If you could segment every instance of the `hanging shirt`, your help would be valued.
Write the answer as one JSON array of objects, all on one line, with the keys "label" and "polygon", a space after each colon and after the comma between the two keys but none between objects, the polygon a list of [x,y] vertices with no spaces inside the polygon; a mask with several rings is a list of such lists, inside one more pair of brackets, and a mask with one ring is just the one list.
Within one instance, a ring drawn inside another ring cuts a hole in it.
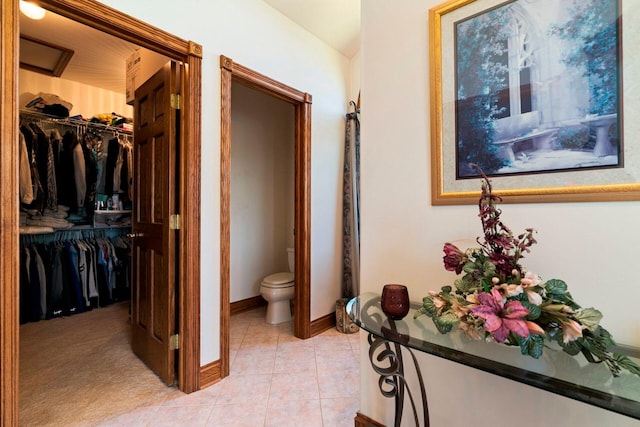
[{"label": "hanging shirt", "polygon": [[19,135],[19,185],[20,201],[25,204],[29,204],[33,202],[34,198],[33,190],[32,186],[31,173],[28,154],[24,136],[21,132]]},{"label": "hanging shirt", "polygon": [[84,207],[87,188],[86,181],[85,157],[81,143],[77,143],[73,149],[73,155],[74,175],[76,190],[76,202],[78,207]]}]

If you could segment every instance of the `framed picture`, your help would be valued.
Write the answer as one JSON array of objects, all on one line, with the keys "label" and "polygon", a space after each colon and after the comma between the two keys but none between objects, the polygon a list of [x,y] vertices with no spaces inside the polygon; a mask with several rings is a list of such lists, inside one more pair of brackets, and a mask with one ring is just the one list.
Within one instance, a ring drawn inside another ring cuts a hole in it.
[{"label": "framed picture", "polygon": [[505,202],[563,202],[640,200],[640,86],[635,77],[640,61],[640,49],[635,41],[640,37],[640,12],[625,0],[452,0],[429,10],[432,171],[432,205],[477,203],[479,193],[478,178],[485,172]]}]

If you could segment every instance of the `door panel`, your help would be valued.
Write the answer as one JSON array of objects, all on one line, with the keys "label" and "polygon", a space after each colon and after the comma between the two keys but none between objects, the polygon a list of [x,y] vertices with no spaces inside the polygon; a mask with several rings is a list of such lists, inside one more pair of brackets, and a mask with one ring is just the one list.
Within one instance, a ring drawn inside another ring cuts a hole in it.
[{"label": "door panel", "polygon": [[175,206],[177,121],[176,110],[171,109],[170,94],[178,92],[179,73],[177,64],[169,63],[136,90],[134,108],[134,154],[135,172],[134,181],[133,244],[133,255],[132,264],[134,276],[132,298],[132,347],[135,354],[142,359],[167,385],[175,382],[175,365],[176,351],[170,348],[170,338],[176,331],[175,312],[176,308],[175,289],[176,258],[175,249],[176,231],[169,228],[169,216],[177,211]]}]

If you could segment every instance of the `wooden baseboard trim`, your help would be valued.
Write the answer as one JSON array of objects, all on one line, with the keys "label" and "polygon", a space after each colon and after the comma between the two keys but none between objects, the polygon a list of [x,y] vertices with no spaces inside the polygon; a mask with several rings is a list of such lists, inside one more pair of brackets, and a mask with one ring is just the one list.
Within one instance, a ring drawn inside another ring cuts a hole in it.
[{"label": "wooden baseboard trim", "polygon": [[323,332],[330,329],[336,326],[335,312],[324,316],[311,322],[310,328],[311,332],[311,337],[318,335]]},{"label": "wooden baseboard trim", "polygon": [[221,372],[221,363],[219,359],[206,365],[200,367],[199,389],[203,389],[216,383],[222,379]]},{"label": "wooden baseboard trim", "polygon": [[267,302],[259,295],[257,296],[238,301],[230,303],[230,314],[231,316],[263,306],[267,305]]},{"label": "wooden baseboard trim", "polygon": [[354,427],[385,427],[384,425],[364,415],[359,412],[358,411],[354,420]]}]

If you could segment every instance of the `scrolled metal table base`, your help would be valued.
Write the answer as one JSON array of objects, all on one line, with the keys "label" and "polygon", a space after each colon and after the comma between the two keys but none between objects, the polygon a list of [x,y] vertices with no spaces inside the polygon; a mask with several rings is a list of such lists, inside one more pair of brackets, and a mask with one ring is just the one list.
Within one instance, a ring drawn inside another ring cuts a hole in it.
[{"label": "scrolled metal table base", "polygon": [[406,381],[402,351],[403,346],[398,343],[369,333],[368,337],[369,349],[369,357],[373,370],[380,376],[378,383],[381,394],[387,398],[395,398],[395,410],[394,427],[400,427],[403,415],[405,399],[405,390],[410,402],[414,420],[414,426],[420,426],[429,427],[429,417],[426,393],[422,376],[416,357],[410,348],[404,347],[411,357],[419,384],[422,409],[422,424],[419,419],[417,403]]}]

